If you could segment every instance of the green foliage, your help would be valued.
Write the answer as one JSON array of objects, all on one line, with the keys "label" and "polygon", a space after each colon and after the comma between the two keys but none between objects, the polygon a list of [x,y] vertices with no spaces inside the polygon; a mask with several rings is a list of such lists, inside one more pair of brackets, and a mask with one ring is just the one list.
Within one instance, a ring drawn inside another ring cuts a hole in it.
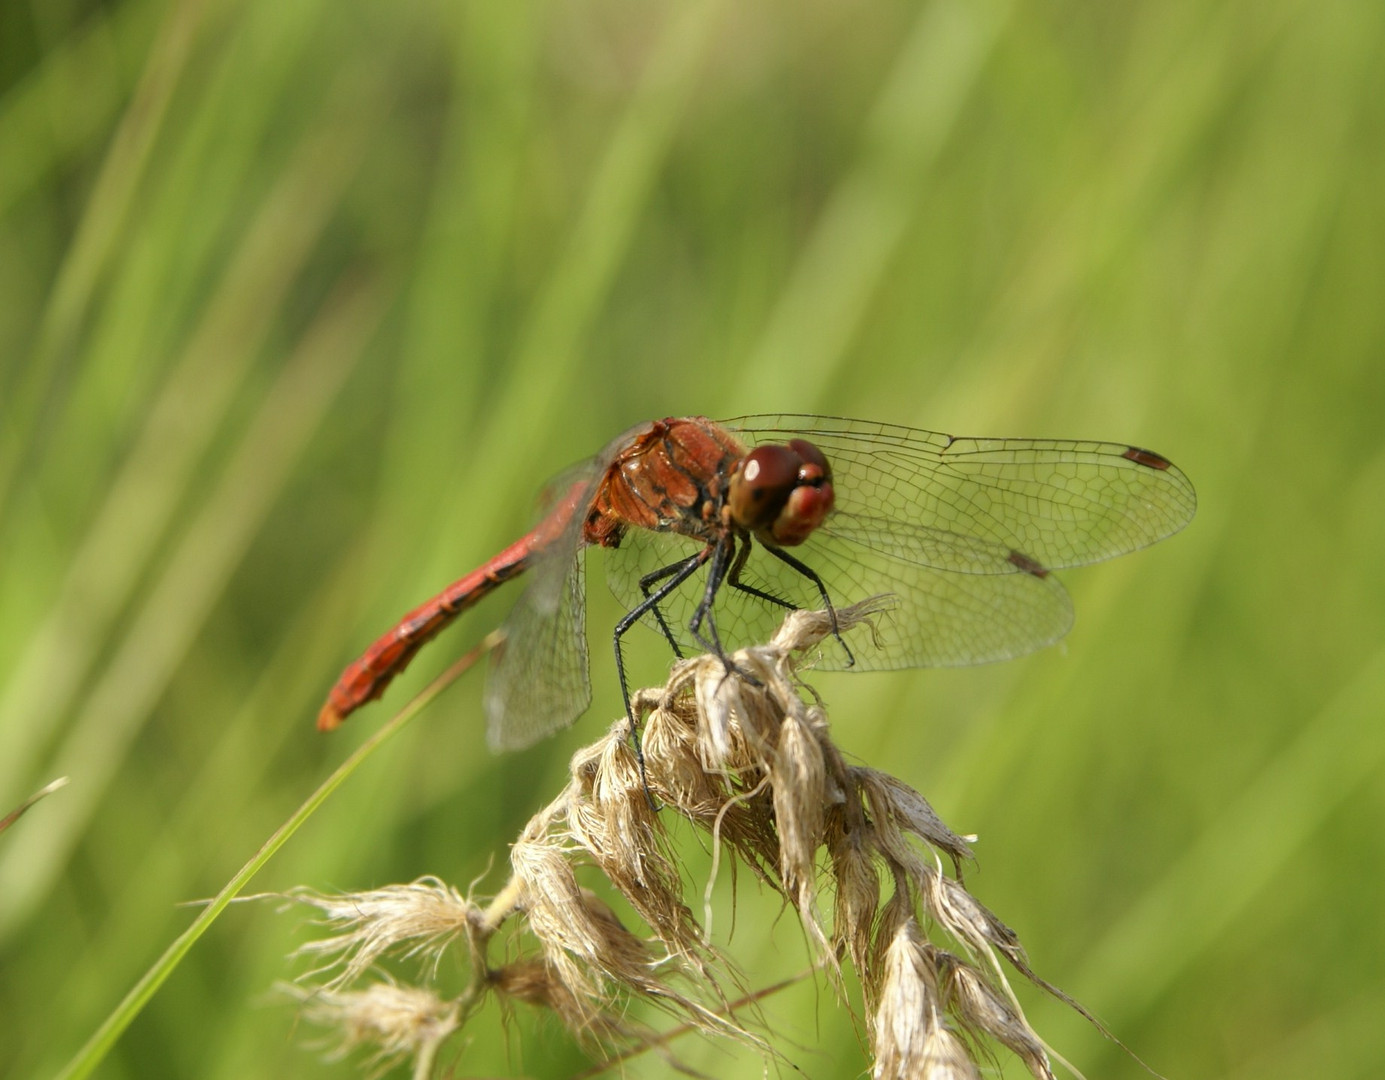
[{"label": "green foliage", "polygon": [[[338,667],[400,613],[520,534],[547,477],[649,416],[815,410],[953,431],[1120,439],[1165,452],[1199,485],[1200,516],[1183,536],[1117,563],[1068,575],[1079,618],[1066,645],[1008,665],[963,671],[820,677],[843,747],[918,786],[953,826],[981,837],[970,887],[1023,935],[1037,971],[1079,998],[1166,1076],[1375,1076],[1385,1051],[1380,1027],[1385,774],[1385,439],[1385,5],[1284,0],[1096,5],[947,0],[916,5],[585,0],[543,5],[129,0],[119,5],[40,3],[0,8],[0,816],[56,776],[72,780],[0,835],[0,1077],[54,1075],[196,915],[181,903],[211,897],[389,711],[377,705],[325,739],[311,720]],[[479,672],[470,674],[356,773],[249,887],[365,888],[433,872],[465,888],[560,785],[567,753],[621,709],[603,638],[613,604],[593,588],[594,709],[574,733],[500,760],[484,750]],[[357,1063],[318,1064],[287,1006],[265,1002],[297,937],[291,921],[262,904],[231,907],[187,955],[95,1074],[101,1077],[359,1075]],[[764,1005],[805,1076],[855,1075],[863,1059],[826,989],[803,988]],[[495,1022],[493,1041],[468,1044],[457,1075],[570,1075],[582,1059],[551,1026]],[[753,986],[802,968],[804,944],[757,905],[746,901],[716,927]],[[1057,1004],[1026,1000],[1037,1028],[1090,1076],[1142,1076],[1140,1067]],[[468,616],[390,694],[396,706],[503,617],[503,594]],[[683,1040],[679,1056],[718,1077],[762,1075],[756,1054]],[[631,652],[637,682],[663,682],[665,660],[655,647]],[[670,1073],[654,1055],[626,1066],[630,1076]]]}]

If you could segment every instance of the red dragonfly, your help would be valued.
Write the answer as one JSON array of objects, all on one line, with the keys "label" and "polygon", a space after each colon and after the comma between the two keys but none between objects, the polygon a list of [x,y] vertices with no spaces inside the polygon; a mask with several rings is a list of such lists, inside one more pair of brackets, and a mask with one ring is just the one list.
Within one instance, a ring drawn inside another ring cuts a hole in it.
[{"label": "red dragonfly", "polygon": [[628,612],[613,630],[617,671],[630,715],[620,639],[641,620],[661,631],[679,657],[696,647],[726,658],[727,649],[766,640],[787,609],[835,605],[887,592],[895,603],[879,617],[878,634],[826,641],[819,667],[867,670],[966,665],[1015,657],[1061,639],[1073,622],[1069,597],[1050,571],[1097,562],[1147,546],[1183,528],[1195,514],[1195,493],[1185,474],[1158,453],[1122,444],[1068,440],[962,438],[893,425],[817,416],[750,416],[722,423],[699,417],[662,419],[629,430],[561,482],[556,501],[534,530],[403,618],[344,670],[319,715],[318,728],[330,731],[358,707],[378,697],[426,642],[478,600],[525,570],[533,577],[509,618],[485,696],[490,743],[498,749],[520,749],[573,722],[591,702],[586,642],[583,547],[608,547],[607,577]]}]

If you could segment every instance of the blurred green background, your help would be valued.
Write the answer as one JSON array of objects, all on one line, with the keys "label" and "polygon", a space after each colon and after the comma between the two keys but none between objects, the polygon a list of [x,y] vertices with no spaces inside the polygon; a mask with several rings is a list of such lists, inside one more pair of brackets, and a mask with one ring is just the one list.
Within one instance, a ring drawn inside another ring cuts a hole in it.
[{"label": "blurred green background", "polygon": [[[313,731],[313,714],[339,668],[397,616],[519,534],[546,479],[640,419],[811,410],[971,434],[1101,437],[1154,447],[1180,464],[1199,487],[1200,515],[1188,531],[1148,552],[1067,576],[1079,618],[1065,645],[997,668],[818,678],[844,748],[919,787],[954,828],[981,835],[970,886],[1021,935],[1039,972],[1079,998],[1166,1077],[1377,1077],[1385,1060],[1385,724],[1385,5],[1354,0],[889,3],[569,0],[559,3],[17,0],[0,6],[0,812],[60,774],[73,781],[0,838],[0,1076],[51,1076],[193,915],[182,903],[211,895],[388,709],[377,706],[328,739]],[[466,677],[351,781],[261,875],[254,887],[364,888],[435,872],[465,889],[561,784],[567,756],[620,712],[613,671],[596,643],[594,709],[573,731],[525,754],[496,759],[484,749],[479,671]],[[269,994],[303,928],[266,902],[231,908],[125,1034],[101,1077],[355,1076],[357,1063],[319,1064],[309,1031]],[[827,988],[802,986],[765,1004],[788,1060],[809,1077],[858,1076],[867,1060]],[[473,1026],[456,1074],[566,1076],[583,1060],[551,1025],[523,1020],[508,1038],[494,1022]],[[742,906],[716,932],[754,986],[805,966],[803,935],[742,877]],[[1060,1005],[1026,992],[1033,1022],[1089,1076],[1139,1077],[1140,1067]],[[386,703],[398,703],[504,616],[502,593],[428,650]],[[755,1053],[682,1039],[682,1060],[722,1078],[762,1076]],[[636,652],[637,681],[661,682],[666,661],[651,647]],[[625,1067],[634,1077],[671,1074],[654,1054]],[[594,586],[593,635],[614,603]]]}]

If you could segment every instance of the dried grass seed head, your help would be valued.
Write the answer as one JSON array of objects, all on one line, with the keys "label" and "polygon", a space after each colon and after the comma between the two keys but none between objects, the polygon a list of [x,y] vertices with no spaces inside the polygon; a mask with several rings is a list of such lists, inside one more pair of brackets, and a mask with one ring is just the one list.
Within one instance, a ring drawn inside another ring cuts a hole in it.
[{"label": "dried grass seed head", "polygon": [[337,1045],[331,1056],[341,1057],[359,1048],[370,1048],[372,1063],[383,1068],[409,1057],[418,1058],[431,1055],[458,1027],[460,1012],[457,1002],[443,999],[425,989],[400,985],[390,981],[379,981],[362,990],[346,991],[281,984],[280,990],[300,1004],[302,1015],[310,1022],[337,1032]]},{"label": "dried grass seed head", "polygon": [[[512,880],[484,913],[435,879],[336,899],[305,895],[341,932],[299,951],[342,965],[342,973],[312,999],[342,1016],[347,1046],[367,1041],[396,1056],[411,1044],[403,1031],[428,1031],[426,1017],[448,1019],[439,1002],[415,1011],[416,1021],[390,1021],[392,983],[354,995],[335,989],[390,952],[436,956],[466,929],[479,987],[553,1011],[577,1036],[609,1046],[636,1036],[625,1012],[631,1001],[644,998],[697,1027],[755,1041],[736,1020],[716,980],[717,960],[683,899],[683,881],[665,829],[677,814],[708,830],[714,849],[726,844],[791,903],[834,979],[842,955],[859,971],[869,1013],[876,1077],[960,1080],[980,1075],[965,1040],[993,1038],[1017,1053],[1036,1077],[1051,1077],[1045,1046],[1029,1026],[1009,989],[998,953],[1036,983],[1013,933],[943,870],[944,856],[957,868],[971,855],[967,839],[950,830],[921,795],[885,772],[846,765],[819,706],[806,700],[796,674],[804,654],[835,630],[824,612],[793,612],[770,643],[724,658],[699,657],[677,664],[666,687],[633,698],[642,726],[648,788],[620,721],[604,738],[574,756],[566,789],[533,818],[511,850]],[[512,915],[520,915],[542,950],[490,969],[483,955],[487,939]],[[653,932],[649,941],[627,930],[608,905],[577,881],[581,867],[597,868]],[[822,882],[821,848],[835,895],[831,937],[822,930],[815,904]],[[843,632],[885,606],[876,601],[837,611],[837,627]],[[928,939],[924,928],[944,930],[968,958],[946,951]],[[685,995],[670,980],[689,979],[695,990]],[[894,885],[882,907],[882,877]],[[650,794],[667,812],[654,813]]]},{"label": "dried grass seed head", "polygon": [[444,951],[460,935],[464,934],[477,908],[450,885],[428,875],[411,883],[331,896],[300,888],[288,894],[294,901],[312,906],[323,914],[319,922],[338,932],[298,947],[292,955],[319,958],[322,965],[307,974],[310,978],[337,969],[337,973],[325,985],[334,989],[355,981],[385,956],[425,957],[434,973]]}]

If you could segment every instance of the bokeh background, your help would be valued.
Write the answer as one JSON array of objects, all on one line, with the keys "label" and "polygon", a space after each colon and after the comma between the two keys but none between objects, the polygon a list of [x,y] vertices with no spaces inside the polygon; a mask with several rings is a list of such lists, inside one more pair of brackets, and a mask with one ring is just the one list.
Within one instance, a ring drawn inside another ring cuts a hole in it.
[{"label": "bokeh background", "polygon": [[[788,2],[229,0],[15,0],[0,6],[0,810],[61,774],[73,781],[0,838],[0,1076],[51,1076],[193,915],[182,903],[211,895],[388,710],[378,706],[329,739],[312,730],[317,703],[341,665],[396,617],[520,533],[547,478],[642,418],[813,410],[970,434],[1100,437],[1154,447],[1177,461],[1199,486],[1200,515],[1184,534],[1141,554],[1067,576],[1079,619],[1065,645],[997,668],[818,678],[844,748],[921,788],[952,826],[981,836],[969,883],[1024,938],[1038,971],[1083,1001],[1153,1068],[1168,1077],[1378,1077],[1385,1059],[1385,557],[1385,5],[1347,0]],[[452,688],[320,811],[251,887],[363,888],[430,874],[495,888],[509,837],[561,784],[567,755],[620,713],[613,672],[598,661],[594,709],[573,731],[525,754],[496,759],[484,748],[479,671]],[[299,917],[263,903],[233,906],[197,946],[100,1068],[101,1077],[358,1076],[360,1063],[321,1063],[291,1009],[269,993],[304,933]],[[827,988],[806,983],[764,1004],[793,1076],[858,1076],[867,1059]],[[584,1060],[554,1026],[522,1017],[507,1036],[495,1017],[472,1027],[456,1075],[569,1076]],[[715,931],[753,986],[806,965],[803,936],[742,876],[742,904]],[[1058,1003],[1022,991],[1036,1026],[1089,1076],[1141,1077],[1141,1067]],[[440,640],[390,696],[397,704],[504,616],[501,594]],[[726,1079],[763,1075],[754,1052],[682,1039],[681,1060]],[[651,647],[633,661],[644,682],[662,681],[666,661]],[[632,1077],[672,1074],[654,1054],[624,1066]],[[615,609],[594,586],[593,634]]]}]

